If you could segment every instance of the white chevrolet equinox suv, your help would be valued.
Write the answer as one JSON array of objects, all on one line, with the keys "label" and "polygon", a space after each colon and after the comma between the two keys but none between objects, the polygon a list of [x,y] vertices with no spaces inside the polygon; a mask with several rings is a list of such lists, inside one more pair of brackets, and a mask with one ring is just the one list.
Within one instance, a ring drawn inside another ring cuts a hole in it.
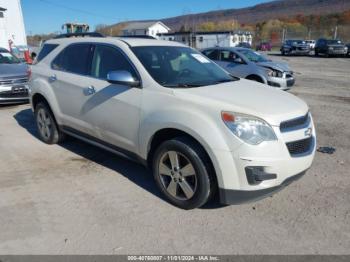
[{"label": "white chevrolet equinox suv", "polygon": [[180,43],[138,38],[117,38],[88,37],[55,39],[46,42],[32,68],[32,76],[30,82],[30,99],[40,137],[47,144],[60,143],[67,134],[107,150],[143,163],[153,170],[154,178],[160,190],[171,203],[183,209],[202,207],[216,192],[223,204],[236,204],[259,199],[273,194],[300,177],[310,168],[315,154],[316,136],[312,117],[306,104],[295,96],[252,81],[235,78],[197,51]]}]

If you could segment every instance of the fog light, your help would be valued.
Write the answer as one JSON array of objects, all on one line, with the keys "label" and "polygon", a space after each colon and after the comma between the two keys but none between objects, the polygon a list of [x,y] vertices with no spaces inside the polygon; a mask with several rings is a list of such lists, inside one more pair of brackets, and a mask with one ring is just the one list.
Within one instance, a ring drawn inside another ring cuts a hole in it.
[{"label": "fog light", "polygon": [[268,173],[265,172],[263,167],[246,167],[245,169],[248,182],[251,185],[257,185],[261,183],[262,181],[276,179],[277,177],[277,175]]}]

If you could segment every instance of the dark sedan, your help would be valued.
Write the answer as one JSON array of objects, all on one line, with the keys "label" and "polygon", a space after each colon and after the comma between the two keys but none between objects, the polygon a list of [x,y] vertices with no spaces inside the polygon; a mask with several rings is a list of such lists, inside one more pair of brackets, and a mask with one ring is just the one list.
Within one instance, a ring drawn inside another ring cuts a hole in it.
[{"label": "dark sedan", "polygon": [[305,41],[301,40],[286,40],[283,44],[280,50],[282,55],[309,55],[310,51],[310,47]]}]

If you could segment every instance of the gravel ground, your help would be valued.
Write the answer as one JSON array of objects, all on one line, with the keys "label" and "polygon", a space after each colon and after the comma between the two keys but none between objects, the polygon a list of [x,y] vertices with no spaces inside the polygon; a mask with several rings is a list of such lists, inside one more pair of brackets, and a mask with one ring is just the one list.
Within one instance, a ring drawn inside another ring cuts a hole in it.
[{"label": "gravel ground", "polygon": [[32,114],[28,105],[0,107],[0,254],[204,254],[350,254],[350,70],[350,59],[341,58],[285,57],[271,55],[272,60],[287,60],[296,73],[297,83],[292,92],[308,102],[315,120],[318,134],[318,146],[335,146],[336,152],[332,155],[317,153],[313,166],[306,176],[272,197],[255,203],[236,206],[220,207],[214,203],[203,208],[190,211],[183,211],[165,202],[159,194],[150,173],[143,167],[71,138],[62,145],[47,146],[38,140]]}]

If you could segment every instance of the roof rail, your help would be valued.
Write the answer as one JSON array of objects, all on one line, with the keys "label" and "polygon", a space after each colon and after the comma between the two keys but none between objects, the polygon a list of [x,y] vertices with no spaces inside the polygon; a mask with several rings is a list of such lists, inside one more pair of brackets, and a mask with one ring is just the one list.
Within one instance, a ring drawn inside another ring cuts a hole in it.
[{"label": "roof rail", "polygon": [[124,36],[119,36],[117,37],[126,38],[135,38],[150,39],[156,39],[155,37],[147,35],[122,35]]},{"label": "roof rail", "polygon": [[86,32],[84,33],[73,33],[61,34],[54,37],[54,39],[68,38],[75,37],[103,37],[105,36],[101,34],[96,32]]}]

